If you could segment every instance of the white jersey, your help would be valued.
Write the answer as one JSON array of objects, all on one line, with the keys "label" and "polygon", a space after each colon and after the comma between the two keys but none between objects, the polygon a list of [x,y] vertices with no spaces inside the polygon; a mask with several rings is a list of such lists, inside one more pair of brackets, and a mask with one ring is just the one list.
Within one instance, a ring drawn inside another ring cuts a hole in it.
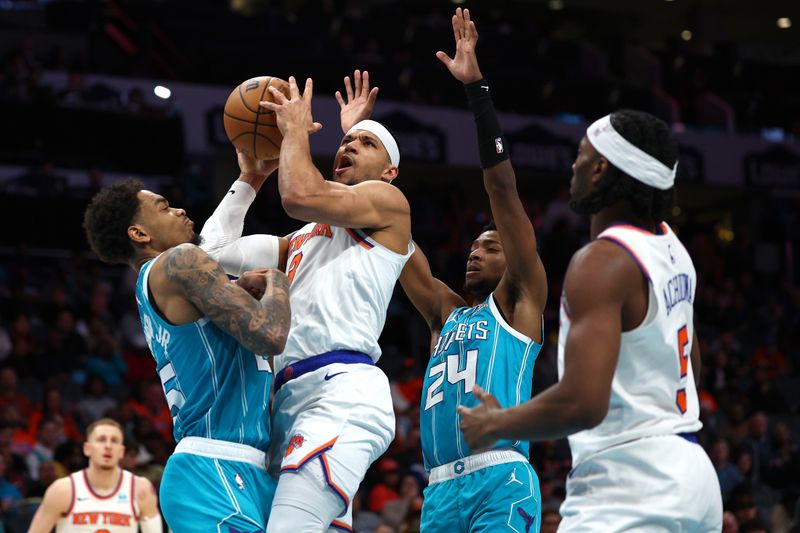
[{"label": "white jersey", "polygon": [[[597,237],[613,241],[626,250],[636,261],[649,282],[648,314],[640,326],[621,335],[619,357],[613,379],[608,414],[598,426],[572,435],[569,439],[574,466],[601,450],[642,437],[695,432],[702,427],[699,417],[699,405],[690,356],[694,334],[693,317],[693,303],[696,285],[696,272],[686,249],[668,226],[662,222],[659,234],[654,234],[632,226],[611,226]],[[570,325],[568,302],[561,302],[558,356],[559,378],[564,374],[564,349]]]},{"label": "white jersey", "polygon": [[136,533],[138,529],[138,507],[135,500],[135,477],[131,472],[120,469],[119,481],[114,491],[106,496],[100,496],[91,488],[85,469],[74,473],[69,476],[72,489],[72,500],[69,508],[62,518],[57,521],[56,528],[56,533],[94,533],[102,531],[109,533]]},{"label": "white jersey", "polygon": [[286,271],[290,281],[290,299],[292,311],[291,329],[284,352],[275,358],[276,373],[296,361],[335,350],[349,350],[365,353],[377,361],[382,354],[377,341],[385,323],[386,311],[396,283],[404,265],[413,251],[413,245],[409,242],[407,253],[403,255],[394,252],[372,240],[362,230],[310,223],[290,236]]}]

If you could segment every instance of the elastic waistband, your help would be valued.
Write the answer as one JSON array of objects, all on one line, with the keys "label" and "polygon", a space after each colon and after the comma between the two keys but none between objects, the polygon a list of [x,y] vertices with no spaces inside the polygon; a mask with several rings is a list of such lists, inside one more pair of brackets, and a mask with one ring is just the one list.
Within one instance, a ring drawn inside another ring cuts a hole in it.
[{"label": "elastic waistband", "polygon": [[375,365],[373,359],[368,355],[361,352],[349,350],[336,350],[307,358],[296,362],[284,368],[276,374],[274,382],[274,388],[276,392],[287,382],[331,364],[337,363],[350,364],[364,364]]},{"label": "elastic waistband", "polygon": [[443,482],[475,472],[488,467],[513,462],[521,462],[528,463],[528,459],[520,453],[514,450],[491,450],[466,457],[431,469],[428,483],[433,484]]},{"label": "elastic waistband", "polygon": [[182,453],[207,457],[217,459],[247,463],[266,471],[268,462],[268,454],[248,445],[199,437],[184,437],[177,444],[174,453]]}]

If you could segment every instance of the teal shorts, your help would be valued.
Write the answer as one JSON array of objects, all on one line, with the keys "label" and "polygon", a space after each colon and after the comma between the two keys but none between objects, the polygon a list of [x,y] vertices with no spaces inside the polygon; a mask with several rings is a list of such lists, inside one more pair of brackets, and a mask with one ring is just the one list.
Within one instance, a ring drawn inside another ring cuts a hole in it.
[{"label": "teal shorts", "polygon": [[160,502],[165,520],[174,533],[206,533],[210,532],[231,533],[260,533],[265,531],[277,483],[265,470],[248,463],[207,457],[185,453],[179,453],[171,456],[166,465],[160,488]]},{"label": "teal shorts", "polygon": [[519,461],[490,466],[468,474],[430,485],[425,490],[420,529],[426,533],[437,532],[483,532],[516,531],[522,533],[540,533],[541,496],[538,477],[530,463]]}]

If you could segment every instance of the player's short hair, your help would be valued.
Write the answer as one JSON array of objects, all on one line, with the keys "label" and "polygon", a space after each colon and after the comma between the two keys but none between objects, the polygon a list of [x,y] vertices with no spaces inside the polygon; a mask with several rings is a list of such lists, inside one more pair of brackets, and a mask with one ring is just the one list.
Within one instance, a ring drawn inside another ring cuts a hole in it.
[{"label": "player's short hair", "polygon": [[486,224],[482,227],[481,232],[482,233],[489,231],[497,231],[497,227],[493,219],[490,222]]},{"label": "player's short hair", "polygon": [[96,420],[87,426],[86,431],[86,440],[88,441],[94,429],[100,426],[106,425],[115,427],[120,430],[123,437],[123,443],[124,441],[124,432],[123,428],[121,424],[115,420],[110,418],[102,418],[97,420]]},{"label": "player's short hair", "polygon": [[128,235],[127,231],[140,208],[138,192],[145,188],[141,181],[133,178],[129,178],[118,182],[100,191],[93,197],[85,211],[83,225],[89,243],[92,249],[102,261],[114,264],[126,264],[134,257],[135,249]]},{"label": "player's short hair", "polygon": [[[665,219],[671,210],[674,202],[674,187],[666,190],[660,190],[632,177],[609,162],[606,176],[589,196],[579,201],[579,210],[595,213],[608,206],[613,205],[623,200],[627,200],[636,215],[645,219],[660,222]],[[678,157],[677,144],[665,122],[648,113],[632,110],[620,110],[610,114],[610,121],[614,129],[629,142],[670,168],[674,166]]]}]

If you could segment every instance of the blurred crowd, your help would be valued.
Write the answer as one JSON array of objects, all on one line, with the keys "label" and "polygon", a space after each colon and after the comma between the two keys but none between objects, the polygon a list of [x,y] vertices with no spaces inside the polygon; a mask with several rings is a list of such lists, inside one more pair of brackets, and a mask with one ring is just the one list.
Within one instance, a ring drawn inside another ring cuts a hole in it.
[{"label": "blurred crowd", "polygon": [[[450,98],[451,78],[434,57],[434,52],[449,45],[451,3],[344,0],[269,2],[265,0],[197,1],[189,11],[181,2],[87,0],[30,4],[40,8],[44,27],[26,27],[15,18],[4,25],[26,37],[15,46],[6,40],[0,51],[4,59],[0,84],[0,98],[19,98],[35,101],[56,100],[68,106],[87,101],[139,111],[148,109],[137,89],[126,95],[110,94],[106,87],[82,87],[81,72],[108,73],[146,78],[229,85],[259,74],[313,76],[319,87],[339,87],[341,74],[359,68],[370,70],[385,99],[442,106],[463,106]],[[545,3],[509,1],[471,7],[480,11],[481,56],[486,75],[506,96],[498,105],[504,110],[577,120],[604,115],[608,109],[626,107],[649,111],[675,127],[730,132],[776,128],[786,135],[800,134],[800,103],[789,80],[800,80],[800,65],[790,47],[766,47],[753,36],[753,43],[739,43],[699,31],[715,16],[710,8],[690,15],[696,35],[684,41],[678,33],[668,36],[653,35],[647,42],[631,37],[636,25],[635,16],[568,4],[563,11],[548,10]],[[72,72],[67,87],[48,87],[40,82],[42,69]]]},{"label": "blurred crowd", "polygon": [[[124,424],[127,450],[123,466],[157,483],[172,448],[171,419],[153,363],[142,336],[133,295],[135,276],[129,268],[108,267],[90,258],[84,245],[34,254],[21,247],[0,255],[0,513],[9,531],[20,531],[49,482],[85,465],[81,447],[85,425],[100,416],[111,416]],[[776,231],[769,222],[776,214],[796,208],[795,204],[776,202],[754,219],[733,223],[734,239],[722,239],[698,217],[684,213],[675,223],[695,262],[700,282],[694,302],[704,361],[700,389],[704,427],[699,437],[717,469],[725,503],[726,532],[789,531],[796,518],[800,479],[799,431],[800,288],[787,280],[786,264],[765,262]],[[419,440],[419,403],[430,334],[399,288],[389,310],[381,343],[384,354],[380,363],[391,379],[397,422],[397,437],[386,455],[373,465],[355,502],[355,531],[417,531],[425,476]],[[534,196],[523,192],[526,207],[537,232],[550,284],[550,296],[546,319],[546,341],[534,368],[534,392],[538,393],[556,381],[557,300],[568,259],[587,237],[586,222],[569,211],[565,187],[551,184]],[[433,272],[460,291],[469,244],[489,217],[485,211],[471,208],[460,190],[427,188],[408,190],[414,216],[414,236],[430,256]],[[571,461],[566,440],[533,444],[530,458],[541,480],[544,531],[554,531]],[[273,209],[258,209],[258,213],[281,211],[275,192],[267,188],[264,199]],[[80,211],[82,203],[65,204]],[[797,236],[783,236],[797,245]]]}]

